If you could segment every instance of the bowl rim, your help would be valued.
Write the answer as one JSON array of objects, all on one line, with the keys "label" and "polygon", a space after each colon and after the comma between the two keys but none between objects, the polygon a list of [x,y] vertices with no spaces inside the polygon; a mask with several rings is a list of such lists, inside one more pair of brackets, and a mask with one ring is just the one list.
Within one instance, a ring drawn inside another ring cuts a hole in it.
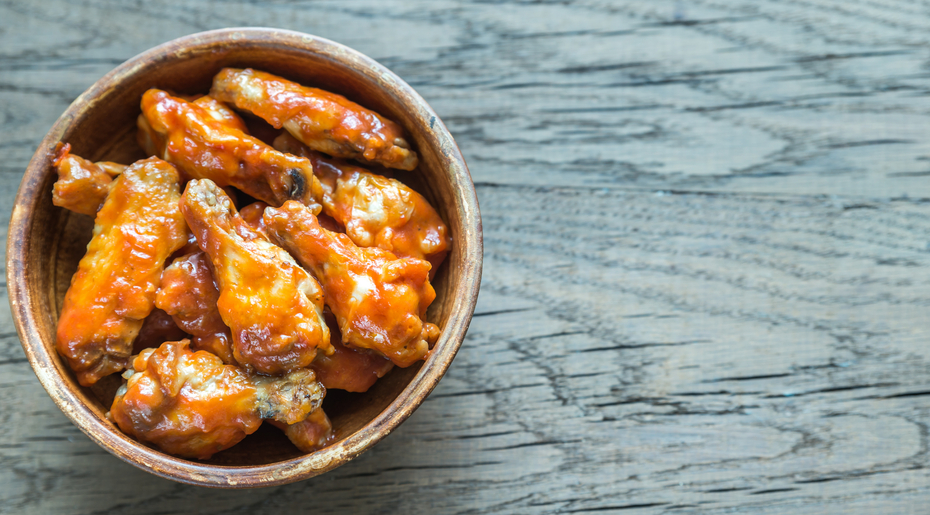
[{"label": "bowl rim", "polygon": [[[147,50],[126,61],[102,77],[76,99],[58,119],[44,138],[27,166],[13,206],[6,246],[8,295],[15,325],[28,360],[41,384],[66,416],[96,443],[124,461],[156,475],[186,484],[224,488],[248,488],[280,485],[312,477],[333,469],[353,459],[384,438],[412,414],[435,387],[451,363],[463,340],[474,311],[482,272],[483,244],[481,219],[473,181],[461,153],[445,126],[429,105],[414,89],[383,65],[355,50],[327,39],[295,31],[261,27],[240,27],[207,31],[180,37]],[[40,314],[26,284],[26,264],[31,245],[29,238],[38,196],[47,192],[39,191],[48,162],[47,150],[59,140],[71,123],[104,97],[109,86],[137,73],[154,62],[186,55],[218,43],[288,47],[319,55],[374,80],[396,97],[412,99],[417,106],[409,115],[418,123],[423,123],[429,139],[438,145],[441,163],[450,177],[454,197],[460,205],[465,243],[459,281],[449,294],[454,296],[451,311],[439,342],[411,381],[389,405],[371,421],[339,442],[313,453],[280,462],[253,466],[236,466],[203,464],[174,457],[142,445],[99,418],[61,379],[55,365],[59,357],[45,347],[39,332],[37,319]]]}]

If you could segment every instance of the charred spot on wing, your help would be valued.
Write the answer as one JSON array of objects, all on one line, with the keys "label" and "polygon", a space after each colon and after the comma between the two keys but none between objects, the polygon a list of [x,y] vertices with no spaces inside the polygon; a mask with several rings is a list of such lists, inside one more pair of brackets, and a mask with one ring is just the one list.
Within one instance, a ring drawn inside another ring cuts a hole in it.
[{"label": "charred spot on wing", "polygon": [[290,191],[290,197],[296,199],[300,199],[304,197],[306,190],[306,180],[300,169],[294,168],[289,170],[289,174],[292,180],[292,183]]}]

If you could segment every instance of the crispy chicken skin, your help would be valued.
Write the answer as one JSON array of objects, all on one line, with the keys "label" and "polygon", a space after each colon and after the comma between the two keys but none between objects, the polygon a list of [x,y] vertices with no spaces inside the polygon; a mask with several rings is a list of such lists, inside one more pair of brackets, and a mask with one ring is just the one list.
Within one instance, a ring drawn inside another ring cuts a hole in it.
[{"label": "crispy chicken skin", "polygon": [[138,120],[138,142],[150,153],[173,163],[189,178],[211,180],[220,186],[233,186],[258,199],[273,205],[281,205],[285,200],[294,199],[313,206],[322,195],[320,184],[313,174],[311,164],[307,159],[282,153],[237,128],[227,120],[221,121],[205,107],[151,88],[142,96],[142,115]]},{"label": "crispy chicken skin", "polygon": [[326,391],[315,379],[312,370],[298,370],[286,376],[274,378],[250,376],[238,367],[226,365],[216,356],[208,352],[190,350],[188,339],[176,342],[166,342],[156,349],[147,349],[133,359],[131,369],[124,373],[127,383],[118,391],[108,416],[126,433],[141,441],[150,442],[166,452],[188,458],[207,459],[215,453],[230,447],[258,429],[263,419],[272,419],[284,424],[298,424],[319,408]]},{"label": "crispy chicken skin", "polygon": [[342,96],[318,89],[306,87],[271,74],[250,69],[225,68],[215,76],[210,94],[213,98],[233,104],[238,108],[252,112],[276,128],[284,128],[298,139],[315,150],[339,157],[357,159],[381,164],[389,168],[412,170],[418,165],[417,154],[411,149],[400,126]]},{"label": "crispy chicken skin", "polygon": [[94,163],[70,153],[71,148],[70,144],[59,144],[56,148],[53,164],[59,177],[53,187],[53,204],[75,212],[85,214],[93,217],[104,203],[114,177],[125,170],[126,166],[117,163],[107,162]]},{"label": "crispy chicken skin", "polygon": [[265,224],[273,239],[286,248],[321,281],[327,305],[336,317],[344,343],[351,346],[376,350],[401,367],[406,367],[425,357],[431,343],[438,339],[439,331],[435,325],[421,321],[436,295],[428,279],[430,264],[426,261],[414,258],[399,258],[382,249],[357,247],[347,236],[322,229],[311,210],[297,202],[290,201],[280,208],[267,208],[264,214]]},{"label": "crispy chicken skin", "polygon": [[318,282],[296,263],[285,250],[271,243],[266,236],[254,230],[239,216],[226,193],[209,180],[192,180],[187,186],[180,203],[181,211],[203,251],[209,256],[219,293],[217,307],[224,323],[231,329],[233,340],[233,356],[239,364],[265,374],[280,374],[308,366],[320,350],[327,354],[332,353],[329,331],[323,318],[323,293]]},{"label": "crispy chicken skin", "polygon": [[308,158],[312,164],[314,173],[321,182],[323,193],[322,200],[323,212],[332,217],[344,226],[346,234],[358,245],[364,247],[378,247],[391,252],[399,257],[413,257],[429,260],[435,271],[448,251],[450,240],[447,228],[438,214],[423,196],[393,178],[387,178],[339,159],[330,158],[310,149],[288,133],[283,133],[274,142],[274,147],[280,151]]},{"label": "crispy chicken skin", "polygon": [[192,349],[197,350],[206,350],[218,356],[227,364],[237,365],[231,345],[232,337],[229,327],[223,322],[217,307],[219,292],[215,284],[208,257],[198,247],[197,251],[177,258],[163,272],[160,286],[155,301],[156,306],[171,316],[180,328],[192,335]]},{"label": "crispy chicken skin", "polygon": [[187,227],[178,208],[179,195],[178,174],[174,167],[158,158],[151,158],[137,162],[125,170],[114,182],[104,204],[96,216],[93,236],[73,278],[64,300],[57,331],[57,349],[66,359],[82,385],[87,386],[94,384],[102,377],[121,370],[126,367],[136,337],[145,319],[153,309],[156,292],[166,259],[187,241]]}]

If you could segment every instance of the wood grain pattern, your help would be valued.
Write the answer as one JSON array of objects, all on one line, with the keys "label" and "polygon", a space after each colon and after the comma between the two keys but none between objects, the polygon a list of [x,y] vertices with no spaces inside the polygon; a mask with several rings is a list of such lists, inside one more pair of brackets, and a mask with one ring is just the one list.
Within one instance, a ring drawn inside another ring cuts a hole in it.
[{"label": "wood grain pattern", "polygon": [[155,44],[199,30],[245,24],[290,28],[330,38],[375,57],[411,84],[443,118],[462,149],[478,187],[485,232],[485,268],[478,308],[466,341],[443,382],[411,419],[369,453],[333,472],[296,485],[245,492],[218,492],[182,486],[146,475],[111,457],[81,434],[53,405],[25,362],[7,310],[0,310],[0,499],[3,513],[240,513],[311,506],[320,513],[358,512],[471,513],[925,513],[930,497],[927,463],[930,379],[927,270],[930,265],[930,146],[929,3],[889,0],[659,0],[528,2],[383,1],[136,3],[96,0],[28,2],[0,0],[0,196],[9,207],[25,165],[42,136],[71,100],[118,63]]}]

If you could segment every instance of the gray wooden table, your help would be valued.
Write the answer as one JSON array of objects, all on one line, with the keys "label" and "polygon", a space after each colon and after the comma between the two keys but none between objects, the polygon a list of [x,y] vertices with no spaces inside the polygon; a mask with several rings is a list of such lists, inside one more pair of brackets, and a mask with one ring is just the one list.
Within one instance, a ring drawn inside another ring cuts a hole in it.
[{"label": "gray wooden table", "polygon": [[335,472],[295,485],[254,491],[217,491],[179,485],[141,472],[96,447],[52,404],[25,360],[5,301],[0,306],[0,513],[246,513],[300,510],[316,513],[522,513],[526,512],[721,513],[926,513],[930,508],[930,346],[930,2],[894,0],[666,0],[533,2],[369,1],[259,2],[235,1],[0,0],[0,203],[0,229],[5,240],[9,212],[22,172],[41,138],[70,102],[109,69],[145,49],[182,35],[226,26],[261,25],[300,30],[348,44],[387,65],[417,89],[444,119],[463,150],[476,183],[485,227],[485,272],[478,307],[467,339],[445,380],[413,417],[376,448]]}]

